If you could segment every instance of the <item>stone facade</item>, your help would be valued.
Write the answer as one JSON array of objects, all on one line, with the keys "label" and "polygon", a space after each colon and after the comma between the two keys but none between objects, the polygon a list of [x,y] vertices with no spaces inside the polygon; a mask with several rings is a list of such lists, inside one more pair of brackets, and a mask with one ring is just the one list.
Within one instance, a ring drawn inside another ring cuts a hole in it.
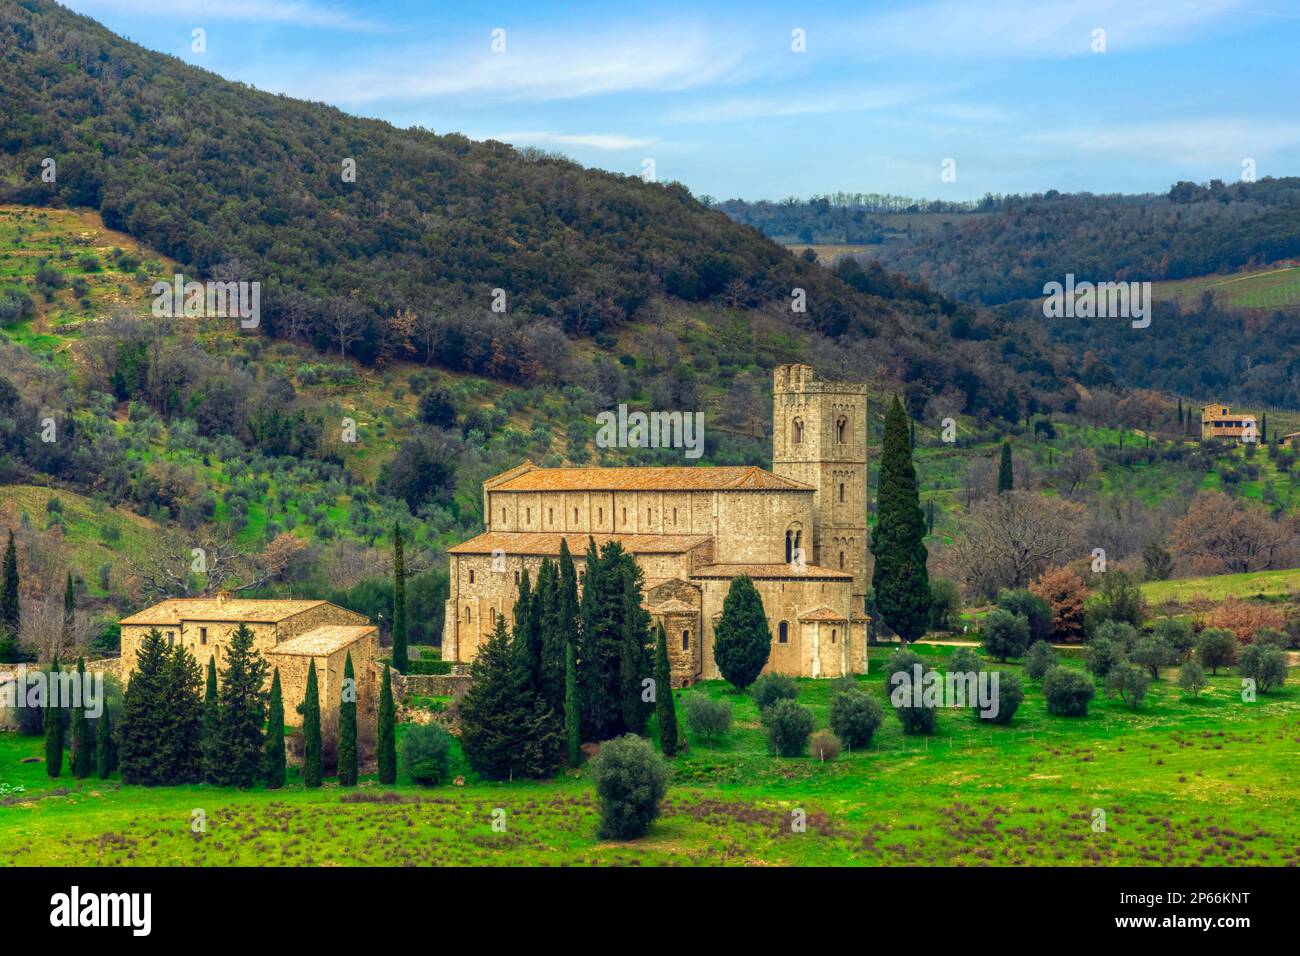
[{"label": "stone facade", "polygon": [[748,574],[760,592],[773,633],[769,670],[816,677],[866,672],[866,386],[819,381],[808,365],[778,367],[774,377],[773,471],[749,467],[545,468],[526,463],[484,482],[485,533],[449,550],[451,586],[445,612],[443,659],[470,662],[502,614],[510,624],[520,576],[526,569],[533,580],[543,558],[559,556],[561,541],[566,542],[580,573],[588,541],[618,540],[643,569],[647,610],[665,629],[675,685],[720,676],[712,656],[713,630],[732,578]]},{"label": "stone facade", "polygon": [[121,620],[120,676],[125,683],[136,666],[141,643],[151,630],[158,630],[171,646],[183,646],[205,670],[210,656],[221,670],[234,633],[242,624],[254,633],[254,647],[280,672],[286,723],[292,726],[299,722],[297,707],[304,699],[309,661],[316,660],[323,729],[328,732],[336,726],[346,657],[352,653],[360,727],[374,726],[381,666],[377,631],[364,616],[321,600],[253,600],[232,598],[223,592],[214,598],[168,599]]}]

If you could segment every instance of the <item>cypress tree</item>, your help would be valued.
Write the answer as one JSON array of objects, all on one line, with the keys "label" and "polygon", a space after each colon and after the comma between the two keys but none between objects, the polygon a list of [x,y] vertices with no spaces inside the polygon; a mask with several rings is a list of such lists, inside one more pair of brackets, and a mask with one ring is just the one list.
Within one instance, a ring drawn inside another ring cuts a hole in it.
[{"label": "cypress tree", "polygon": [[395,784],[397,775],[396,738],[396,712],[392,689],[390,668],[386,665],[384,669],[379,706],[377,739],[379,783],[387,785]]},{"label": "cypress tree", "polygon": [[[723,678],[740,690],[748,688],[758,676],[769,659],[772,639],[761,598],[748,575],[731,579],[724,601],[722,615],[715,628],[714,651],[715,662]],[[906,443],[906,430],[901,438]]]},{"label": "cypress tree", "polygon": [[407,625],[404,549],[400,524],[394,524],[394,607],[392,663],[403,674],[408,668]]},{"label": "cypress tree", "polygon": [[0,579],[0,627],[3,631],[3,636],[12,642],[17,640],[20,624],[19,579],[14,534],[10,529],[4,558],[2,579]]},{"label": "cypress tree", "polygon": [[156,627],[143,640],[124,698],[122,721],[118,731],[117,758],[120,762],[124,783],[158,785],[196,782],[201,776],[202,716],[202,678],[198,663],[182,648],[170,649]]},{"label": "cypress tree", "polygon": [[579,675],[584,737],[591,740],[605,740],[619,735],[623,727],[619,675],[622,597],[621,579],[613,572],[614,559],[622,551],[617,542],[611,542],[598,554],[593,538],[589,540],[581,605],[581,641],[578,651]]},{"label": "cypress tree", "polygon": [[520,575],[516,602],[513,609],[514,619],[513,633],[515,650],[520,654],[520,660],[530,689],[537,693],[541,688],[541,608],[532,590],[529,572],[525,568]]},{"label": "cypress tree", "polygon": [[349,787],[356,785],[358,776],[356,686],[353,666],[349,650],[346,657],[343,683],[339,708],[339,740],[338,777],[340,786]]},{"label": "cypress tree", "polygon": [[643,699],[643,680],[650,676],[651,667],[647,652],[650,618],[648,612],[642,607],[641,570],[632,560],[622,565],[622,589],[621,626],[619,657],[619,678],[622,721],[626,732],[642,735],[645,731],[649,702]]},{"label": "cypress tree", "polygon": [[[71,735],[72,750],[71,767],[73,778],[83,779],[91,775],[95,759],[94,743],[91,737],[90,726],[82,706],[73,707]],[[82,702],[85,698],[86,675],[84,657],[79,657],[77,665],[78,682],[82,690]]]},{"label": "cypress tree", "polygon": [[896,395],[886,417],[877,500],[877,524],[871,539],[871,547],[875,560],[872,583],[876,606],[884,620],[905,643],[924,634],[928,620],[930,603],[924,518],[920,507],[915,471],[907,444],[906,419]]},{"label": "cypress tree", "polygon": [[665,630],[661,622],[657,629],[654,679],[655,683],[656,699],[655,703],[657,716],[661,750],[666,757],[676,756],[678,741],[678,729]]},{"label": "cypress tree", "polygon": [[214,781],[225,786],[250,787],[265,773],[265,743],[263,733],[266,716],[265,674],[269,666],[253,645],[254,633],[242,622],[233,634],[222,671],[218,695],[217,738],[213,775]]},{"label": "cypress tree", "polygon": [[95,743],[96,771],[99,779],[108,779],[116,767],[116,749],[113,742],[110,712],[106,704],[96,723]]},{"label": "cypress tree", "polygon": [[207,667],[203,705],[203,722],[202,737],[203,759],[203,774],[205,782],[216,784],[220,759],[219,739],[220,735],[218,685],[215,657],[210,655]]},{"label": "cypress tree", "polygon": [[927,534],[933,534],[934,516],[934,504],[933,499],[928,499],[926,505],[926,528]]},{"label": "cypress tree", "polygon": [[72,577],[70,571],[66,575],[65,589],[63,603],[63,614],[61,636],[61,648],[71,648],[74,644],[75,618],[75,595]]},{"label": "cypress tree", "polygon": [[998,473],[997,486],[998,495],[1014,489],[1014,480],[1012,462],[1012,454],[1009,441],[1004,440],[1001,447],[1001,455]]},{"label": "cypress tree", "polygon": [[268,719],[264,753],[264,770],[267,789],[278,789],[283,787],[286,779],[286,760],[284,726],[284,711],[282,689],[278,667],[274,669],[269,702]]},{"label": "cypress tree", "polygon": [[916,433],[915,420],[909,418],[909,447],[913,452],[916,446]]},{"label": "cypress tree", "polygon": [[309,665],[304,702],[298,707],[303,719],[304,753],[303,779],[306,786],[310,788],[320,787],[322,783],[322,747],[318,683],[314,657]]},{"label": "cypress tree", "polygon": [[564,709],[565,731],[568,763],[570,767],[579,767],[581,758],[581,721],[575,656],[573,642],[569,641],[565,648],[565,692]]},{"label": "cypress tree", "polygon": [[1183,402],[1180,396],[1178,400],[1177,417],[1178,425],[1181,427],[1184,423],[1184,413]]},{"label": "cypress tree", "polygon": [[538,618],[540,635],[540,683],[539,692],[548,706],[558,714],[563,712],[565,691],[565,648],[568,641],[568,628],[562,622],[560,580],[557,565],[548,558],[544,558],[539,568],[537,583],[533,597]]},{"label": "cypress tree", "polygon": [[172,651],[167,661],[164,684],[163,721],[169,728],[162,745],[163,764],[167,773],[165,783],[196,783],[202,779],[202,765],[203,713],[201,691],[203,684],[202,671],[194,656],[178,645]]},{"label": "cypress tree", "polygon": [[64,742],[64,708],[67,703],[63,698],[59,662],[56,654],[53,660],[49,675],[49,696],[45,703],[44,722],[45,744],[45,759],[47,776],[52,779],[60,776],[62,771]]}]

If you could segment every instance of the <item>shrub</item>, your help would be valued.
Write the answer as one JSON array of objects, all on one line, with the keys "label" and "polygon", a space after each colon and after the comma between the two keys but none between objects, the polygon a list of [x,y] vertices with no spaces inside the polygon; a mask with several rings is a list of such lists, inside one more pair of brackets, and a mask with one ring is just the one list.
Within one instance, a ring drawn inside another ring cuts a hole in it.
[{"label": "shrub", "polygon": [[867,747],[883,720],[883,709],[877,700],[861,690],[854,688],[836,693],[830,702],[829,713],[830,727],[836,736],[852,750]]},{"label": "shrub", "polygon": [[1134,663],[1119,663],[1106,676],[1106,687],[1108,695],[1118,694],[1130,709],[1137,709],[1141,704],[1150,686],[1151,678],[1143,668]]},{"label": "shrub", "polygon": [[403,766],[408,776],[417,783],[432,786],[446,782],[449,774],[449,760],[452,744],[451,734],[438,723],[408,726],[402,740],[401,753]]},{"label": "shrub", "polygon": [[1131,662],[1147,669],[1151,680],[1158,680],[1160,667],[1175,663],[1170,646],[1153,636],[1139,638],[1129,655]]},{"label": "shrub", "polygon": [[909,650],[899,650],[892,655],[886,665],[886,692],[906,734],[924,734],[933,733],[937,726],[937,708],[915,704],[914,687],[918,673],[923,680],[924,675],[934,670],[917,654]]},{"label": "shrub", "polygon": [[1179,685],[1184,691],[1190,692],[1194,697],[1199,697],[1199,693],[1207,686],[1208,681],[1201,666],[1196,661],[1186,661],[1180,666]]},{"label": "shrub", "polygon": [[1211,673],[1217,675],[1218,666],[1229,666],[1235,663],[1237,658],[1237,640],[1230,631],[1212,628],[1202,631],[1196,643],[1196,652],[1202,666],[1211,668]]},{"label": "shrub", "polygon": [[1166,646],[1171,663],[1179,664],[1186,660],[1195,644],[1195,634],[1190,623],[1182,619],[1168,617],[1157,620],[1153,625],[1152,636]]},{"label": "shrub", "polygon": [[1135,579],[1124,570],[1112,570],[1101,574],[1101,588],[1086,601],[1084,611],[1085,629],[1090,634],[1105,621],[1123,621],[1135,626],[1140,625],[1146,613],[1145,601]]},{"label": "shrub", "polygon": [[1123,647],[1116,641],[1098,637],[1094,639],[1089,645],[1085,653],[1085,669],[1099,681],[1104,681],[1112,669],[1126,662],[1126,658]]},{"label": "shrub", "polygon": [[983,668],[982,661],[972,648],[960,647],[949,657],[945,670],[949,673],[979,673]]},{"label": "shrub", "polygon": [[1095,685],[1084,674],[1075,669],[1062,666],[1056,666],[1048,671],[1043,680],[1043,690],[1048,713],[1058,716],[1086,716],[1089,702],[1095,694]]},{"label": "shrub", "polygon": [[729,702],[713,699],[701,692],[694,692],[684,697],[687,726],[691,733],[703,738],[712,746],[715,739],[726,734],[730,728],[732,720],[732,709]]},{"label": "shrub", "polygon": [[1051,639],[1054,629],[1054,616],[1052,606],[1046,599],[1026,589],[1003,589],[997,596],[997,607],[1025,618],[1030,628],[1030,641],[1043,641]]},{"label": "shrub", "polygon": [[976,712],[982,719],[998,724],[1010,724],[1025,695],[1022,681],[1014,674],[1008,672],[996,671],[997,681],[995,697],[996,712],[985,717],[981,712],[977,701],[973,705]]},{"label": "shrub", "polygon": [[985,618],[981,632],[981,642],[986,652],[1004,663],[1008,658],[1021,656],[1030,644],[1030,628],[1026,618],[998,607]]},{"label": "shrub", "polygon": [[931,600],[929,625],[931,630],[942,631],[956,631],[962,606],[960,591],[953,581],[942,578],[931,578],[930,583]]},{"label": "shrub", "polygon": [[784,674],[768,673],[759,677],[752,686],[753,697],[761,713],[778,701],[784,699],[795,700],[799,693],[794,679]]},{"label": "shrub", "polygon": [[1038,641],[1031,646],[1024,657],[1023,664],[1025,673],[1031,680],[1040,681],[1051,667],[1056,666],[1058,662],[1058,656],[1054,648],[1045,641]]},{"label": "shrub", "polygon": [[1029,588],[1031,592],[1047,600],[1052,607],[1053,617],[1054,639],[1063,642],[1082,640],[1084,605],[1089,592],[1082,578],[1068,566],[1045,571]]},{"label": "shrub", "polygon": [[764,714],[765,720],[768,730],[770,750],[783,757],[794,757],[803,756],[806,751],[808,739],[814,728],[815,724],[811,711],[788,698],[777,700]]},{"label": "shrub", "polygon": [[1279,629],[1284,626],[1285,620],[1283,612],[1275,607],[1251,603],[1236,597],[1228,597],[1210,614],[1207,623],[1208,628],[1222,629],[1232,632],[1238,642],[1245,644],[1252,642],[1258,631],[1264,628]]},{"label": "shrub", "polygon": [[1280,648],[1273,645],[1252,644],[1241,650],[1239,658],[1238,671],[1240,676],[1254,680],[1258,691],[1265,693],[1285,683],[1287,675],[1286,653]]},{"label": "shrub", "polygon": [[1139,634],[1136,628],[1126,621],[1108,620],[1098,625],[1092,635],[1092,640],[1106,640],[1117,644],[1125,654],[1129,653],[1137,642]]},{"label": "shrub", "polygon": [[1290,644],[1290,637],[1285,631],[1266,627],[1257,631],[1254,637],[1253,644],[1264,646],[1274,646],[1285,650]]},{"label": "shrub", "polygon": [[636,735],[629,734],[604,743],[589,765],[602,815],[598,835],[602,839],[634,839],[645,835],[659,813],[659,806],[669,783],[669,771],[664,760],[649,743]]},{"label": "shrub", "polygon": [[832,733],[825,731],[819,731],[812,736],[809,742],[810,753],[822,762],[835,760],[840,755],[841,745],[839,739]]}]

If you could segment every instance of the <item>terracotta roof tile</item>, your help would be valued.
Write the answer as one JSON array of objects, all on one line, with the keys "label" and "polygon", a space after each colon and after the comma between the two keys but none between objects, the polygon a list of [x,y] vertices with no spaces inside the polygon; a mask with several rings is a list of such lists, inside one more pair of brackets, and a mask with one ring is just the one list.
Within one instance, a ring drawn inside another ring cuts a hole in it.
[{"label": "terracotta roof tile", "polygon": [[536,555],[559,556],[561,540],[567,540],[570,552],[577,558],[586,552],[589,537],[594,539],[598,549],[611,540],[620,542],[625,551],[634,554],[675,554],[684,553],[712,540],[706,535],[607,534],[523,532],[487,532],[448,549],[448,554],[492,554],[498,549],[509,555]]},{"label": "terracotta roof tile", "polygon": [[798,620],[802,622],[842,622],[846,620],[844,613],[837,612],[828,607],[823,606],[807,613],[799,615]]},{"label": "terracotta roof tile", "polygon": [[690,466],[642,467],[533,468],[490,487],[491,491],[622,491],[634,490],[665,491],[722,490],[814,490],[811,486],[764,470],[755,466],[726,467]]},{"label": "terracotta roof tile", "polygon": [[275,646],[267,653],[275,655],[314,656],[326,656],[351,645],[368,635],[376,632],[376,628],[371,626],[327,625],[315,628]]},{"label": "terracotta roof tile", "polygon": [[328,602],[320,600],[306,600],[193,598],[189,599],[168,599],[123,619],[119,623],[125,625],[177,625],[186,620],[230,622],[273,623],[281,621]]}]

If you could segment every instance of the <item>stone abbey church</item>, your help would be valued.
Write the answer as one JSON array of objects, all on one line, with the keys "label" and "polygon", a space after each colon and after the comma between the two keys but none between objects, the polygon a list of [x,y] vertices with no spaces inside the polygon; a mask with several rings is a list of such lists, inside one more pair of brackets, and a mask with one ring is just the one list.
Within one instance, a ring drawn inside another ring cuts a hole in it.
[{"label": "stone abbey church", "polygon": [[665,628],[675,685],[721,677],[713,657],[713,636],[731,580],[747,574],[761,595],[771,630],[770,670],[798,676],[835,677],[866,671],[867,510],[866,385],[821,381],[808,365],[783,365],[774,372],[772,467],[589,467],[541,468],[528,461],[483,483],[486,532],[449,550],[450,596],[445,606],[444,660],[471,662],[502,614],[509,625],[522,571],[535,581],[543,558],[556,559],[565,540],[580,573],[590,537],[598,547],[616,539],[643,569],[646,610]]}]

